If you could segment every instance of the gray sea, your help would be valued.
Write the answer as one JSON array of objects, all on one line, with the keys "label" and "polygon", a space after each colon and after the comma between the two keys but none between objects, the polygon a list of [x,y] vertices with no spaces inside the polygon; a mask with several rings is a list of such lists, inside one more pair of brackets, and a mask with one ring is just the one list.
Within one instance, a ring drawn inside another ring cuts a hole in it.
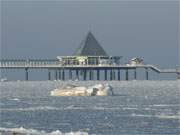
[{"label": "gray sea", "polygon": [[[11,82],[0,82],[0,135],[10,134],[10,131],[14,131],[29,135],[33,134],[40,135],[49,135],[74,134],[83,135],[87,134],[108,135],[180,135],[180,81],[176,80],[171,81],[110,81],[106,82],[102,81],[64,81],[31,81],[27,82],[23,81]],[[114,89],[115,96],[93,97],[51,97],[49,91],[67,84],[72,84],[88,86],[99,83],[109,83]]]}]

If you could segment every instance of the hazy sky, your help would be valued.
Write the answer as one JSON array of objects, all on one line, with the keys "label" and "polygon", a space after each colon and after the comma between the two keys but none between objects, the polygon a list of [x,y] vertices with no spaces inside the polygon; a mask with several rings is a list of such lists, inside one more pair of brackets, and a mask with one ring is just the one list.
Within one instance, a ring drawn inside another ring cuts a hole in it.
[{"label": "hazy sky", "polygon": [[25,2],[21,1],[7,1],[1,1],[1,22],[2,26],[1,37],[1,56],[4,58],[55,58],[59,55],[71,55],[78,46],[89,30],[91,31],[109,55],[117,55],[124,56],[124,60],[128,60],[130,58],[135,56],[144,58],[144,62],[160,65],[160,67],[173,67],[178,65],[179,27],[179,5],[178,1],[139,1],[92,1],[94,2],[87,1],[86,2],[80,1],[43,1],[32,1],[26,0]]}]

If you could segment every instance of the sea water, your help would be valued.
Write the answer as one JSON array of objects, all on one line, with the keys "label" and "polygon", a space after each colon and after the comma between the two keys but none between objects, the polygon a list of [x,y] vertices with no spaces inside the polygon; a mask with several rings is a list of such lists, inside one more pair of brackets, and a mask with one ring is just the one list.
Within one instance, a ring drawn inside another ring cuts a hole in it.
[{"label": "sea water", "polygon": [[[84,135],[82,134],[113,135],[180,135],[180,81],[176,80],[177,81],[109,81],[105,82],[101,81],[96,82],[94,81],[54,81],[8,82],[0,82],[0,134],[3,135],[10,133],[9,131],[15,131],[26,134],[47,135],[75,134]],[[113,96],[95,97],[50,97],[50,91],[56,88],[69,84],[90,86],[99,83],[109,83],[113,88],[115,95]]]}]

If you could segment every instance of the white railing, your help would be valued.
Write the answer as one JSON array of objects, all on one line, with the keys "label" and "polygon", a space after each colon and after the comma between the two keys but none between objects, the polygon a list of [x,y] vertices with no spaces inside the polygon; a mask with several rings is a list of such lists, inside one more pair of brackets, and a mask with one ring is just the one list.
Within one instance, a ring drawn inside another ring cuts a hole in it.
[{"label": "white railing", "polygon": [[64,68],[62,67],[66,68],[81,67],[87,67],[91,68],[96,67],[103,67],[124,68],[150,68],[160,73],[176,73],[180,72],[180,70],[179,68],[175,69],[160,69],[157,67],[153,65],[145,64],[147,65],[141,64],[134,65],[124,64],[105,64],[91,65],[85,64],[87,65],[64,65],[62,64],[58,61],[0,61],[0,68]]}]

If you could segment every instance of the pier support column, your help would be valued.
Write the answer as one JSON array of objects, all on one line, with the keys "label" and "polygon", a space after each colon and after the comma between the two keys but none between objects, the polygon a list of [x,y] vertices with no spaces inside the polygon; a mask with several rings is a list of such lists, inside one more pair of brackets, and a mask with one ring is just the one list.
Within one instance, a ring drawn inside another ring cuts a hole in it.
[{"label": "pier support column", "polygon": [[27,82],[29,78],[28,77],[28,68],[25,68],[25,78]]},{"label": "pier support column", "polygon": [[84,69],[83,72],[83,79],[86,80],[86,69]]},{"label": "pier support column", "polygon": [[134,70],[134,80],[138,79],[137,78],[137,75],[136,68]]},{"label": "pier support column", "polygon": [[94,72],[95,71],[91,70],[89,72],[89,78],[90,80],[94,80],[94,74],[93,76]]},{"label": "pier support column", "polygon": [[128,69],[126,69],[126,80],[129,80],[128,75]]},{"label": "pier support column", "polygon": [[62,80],[65,80],[65,72],[63,68],[62,73]]},{"label": "pier support column", "polygon": [[89,70],[89,80],[92,80],[92,70]]},{"label": "pier support column", "polygon": [[55,80],[58,80],[58,74],[56,69],[55,72]]},{"label": "pier support column", "polygon": [[97,80],[100,80],[100,70],[98,68],[97,73]]},{"label": "pier support column", "polygon": [[118,80],[120,80],[121,79],[120,74],[120,69],[118,69]]},{"label": "pier support column", "polygon": [[146,72],[146,80],[148,80],[149,79],[148,68],[145,68]]},{"label": "pier support column", "polygon": [[105,69],[104,72],[104,79],[106,82],[107,78],[107,69]]},{"label": "pier support column", "polygon": [[92,80],[94,80],[94,70],[92,70]]},{"label": "pier support column", "polygon": [[72,70],[70,68],[69,73],[69,80],[72,80]]},{"label": "pier support column", "polygon": [[79,71],[80,70],[76,69],[76,79],[80,80],[79,79]]},{"label": "pier support column", "polygon": [[116,73],[114,69],[113,72],[113,80],[116,80]]},{"label": "pier support column", "polygon": [[112,74],[112,68],[110,71],[110,80],[112,80],[112,76],[113,72]]},{"label": "pier support column", "polygon": [[61,77],[61,70],[59,70],[59,80],[63,79]]},{"label": "pier support column", "polygon": [[48,70],[48,80],[51,80],[51,72],[52,71]]}]

